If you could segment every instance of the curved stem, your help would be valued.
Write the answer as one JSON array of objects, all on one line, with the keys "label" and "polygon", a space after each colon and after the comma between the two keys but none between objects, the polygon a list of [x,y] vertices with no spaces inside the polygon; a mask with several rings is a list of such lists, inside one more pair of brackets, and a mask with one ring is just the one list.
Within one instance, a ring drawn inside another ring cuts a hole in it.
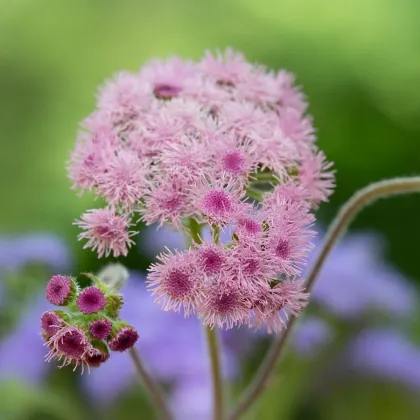
[{"label": "curved stem", "polygon": [[223,420],[224,404],[223,385],[223,381],[221,367],[220,353],[218,331],[207,326],[205,329],[206,337],[208,344],[209,354],[210,356],[213,387],[213,420]]},{"label": "curved stem", "polygon": [[141,360],[139,355],[133,347],[129,349],[129,353],[134,363],[138,377],[146,389],[159,414],[159,419],[166,420],[171,420],[172,418],[170,411],[166,404],[164,396],[158,384],[154,381],[145,368]]},{"label": "curved stem", "polygon": [[[356,216],[365,206],[369,205],[382,198],[415,192],[420,192],[420,177],[410,177],[406,178],[397,178],[374,183],[356,192],[343,206],[330,226],[325,236],[324,243],[318,255],[316,260],[309,273],[306,285],[306,291],[310,291],[326,259],[333,247],[341,236],[345,233],[347,229]],[[273,369],[283,354],[286,342],[290,336],[297,317],[292,316],[289,321],[287,328],[279,337],[274,340],[267,354],[250,385],[229,418],[231,420],[236,420],[256,401],[265,388],[268,379]]]}]

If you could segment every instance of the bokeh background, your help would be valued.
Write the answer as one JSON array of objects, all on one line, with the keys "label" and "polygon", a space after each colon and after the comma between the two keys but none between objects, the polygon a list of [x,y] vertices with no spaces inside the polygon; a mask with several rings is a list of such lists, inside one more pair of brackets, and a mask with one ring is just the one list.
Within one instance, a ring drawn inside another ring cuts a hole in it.
[{"label": "bokeh background", "polygon": [[[337,191],[319,213],[320,226],[326,226],[342,203],[358,188],[385,177],[420,174],[420,3],[416,0],[165,0],[0,0],[0,187],[1,195],[0,218],[0,358],[0,419],[125,419],[129,414],[153,420],[152,412],[138,385],[114,394],[111,401],[87,392],[82,379],[68,370],[43,369],[43,373],[30,377],[26,362],[43,356],[25,343],[25,320],[33,321],[42,309],[41,292],[50,274],[56,270],[75,273],[98,270],[103,264],[91,251],[83,251],[72,222],[87,208],[93,207],[92,196],[77,197],[66,176],[65,163],[74,142],[78,122],[93,110],[97,85],[120,69],[135,71],[150,57],[176,54],[186,58],[199,58],[205,50],[231,46],[244,52],[249,60],[263,63],[274,69],[285,68],[295,73],[310,101],[320,145],[337,169]],[[290,355],[286,369],[271,385],[269,392],[252,414],[258,419],[415,419],[420,415],[420,406],[413,396],[420,391],[420,321],[416,309],[420,300],[400,305],[412,308],[402,318],[389,310],[387,316],[363,312],[363,316],[344,321],[320,298],[311,311],[334,331],[340,350],[334,344],[314,359]],[[358,232],[350,245],[338,255],[329,279],[358,281],[354,300],[364,300],[368,281],[378,286],[368,292],[375,296],[395,295],[392,282],[374,283],[377,276],[403,278],[406,294],[416,297],[420,284],[419,246],[420,228],[420,196],[404,197],[383,201],[364,211],[351,228]],[[360,367],[368,359],[387,354],[380,377],[355,374],[352,363],[343,369],[349,334],[361,340],[370,322],[382,330],[392,324],[398,340],[381,337],[361,345],[373,353],[351,359]],[[239,366],[232,370],[232,394],[240,391],[261,357],[269,339],[250,337]],[[150,232],[143,231],[138,239],[146,245],[132,251],[124,263],[138,273],[145,270],[153,258]],[[192,415],[188,413],[188,395],[195,395],[199,386],[188,380],[173,398],[173,404],[187,407],[180,418],[205,419],[206,398],[199,394],[203,402]],[[154,345],[167,347],[169,342],[163,331]],[[374,272],[366,259],[380,260],[381,268]],[[170,390],[174,375],[168,380],[163,373],[161,377]],[[161,235],[157,242],[174,241],[174,237]],[[184,331],[171,340],[183,341]],[[336,355],[334,364],[329,363],[331,352]],[[245,339],[240,333],[229,341]],[[135,275],[137,283],[142,283],[141,274]],[[16,356],[6,363],[12,352]],[[350,258],[356,252],[361,258]]]}]

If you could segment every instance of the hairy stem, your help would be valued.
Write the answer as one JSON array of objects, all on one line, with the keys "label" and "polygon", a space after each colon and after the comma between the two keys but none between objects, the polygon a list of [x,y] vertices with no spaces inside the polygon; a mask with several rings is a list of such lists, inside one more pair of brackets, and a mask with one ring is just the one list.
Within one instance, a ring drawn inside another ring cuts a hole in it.
[{"label": "hairy stem", "polygon": [[137,375],[142,383],[146,389],[157,411],[159,416],[158,418],[164,420],[171,420],[172,418],[170,411],[166,403],[165,398],[159,386],[148,373],[143,364],[137,351],[132,347],[129,352],[135,366]]},{"label": "hairy stem", "polygon": [[[343,206],[330,226],[325,236],[325,240],[316,260],[309,273],[306,285],[306,291],[310,291],[326,259],[333,247],[344,233],[357,215],[364,207],[373,203],[382,198],[398,195],[416,192],[420,192],[420,177],[409,177],[407,178],[398,178],[386,180],[374,183],[356,192]],[[229,420],[236,420],[254,404],[265,388],[268,379],[278,361],[284,353],[285,346],[296,322],[296,317],[292,316],[289,321],[287,328],[283,333],[274,340],[254,378],[230,416]]]},{"label": "hairy stem", "polygon": [[223,381],[221,368],[220,349],[219,343],[218,330],[207,326],[205,330],[208,346],[211,364],[211,368],[213,383],[213,420],[223,420],[224,404],[223,385]]}]

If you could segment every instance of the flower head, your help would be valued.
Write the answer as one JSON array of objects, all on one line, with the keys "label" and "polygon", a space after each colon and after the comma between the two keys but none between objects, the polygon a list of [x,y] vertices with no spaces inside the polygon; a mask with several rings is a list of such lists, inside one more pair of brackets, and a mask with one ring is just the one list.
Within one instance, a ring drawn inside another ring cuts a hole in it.
[{"label": "flower head", "polygon": [[198,310],[203,319],[203,324],[212,327],[216,326],[221,328],[225,327],[228,329],[248,323],[250,318],[250,309],[245,295],[239,291],[233,289],[229,290],[225,288],[221,290],[217,284],[216,284],[207,290]]},{"label": "flower head", "polygon": [[108,342],[110,349],[114,351],[123,352],[130,348],[135,344],[139,337],[139,336],[135,328],[130,326],[122,326],[116,333]]},{"label": "flower head", "polygon": [[55,334],[59,329],[63,327],[64,323],[64,321],[62,317],[55,311],[47,311],[42,314],[41,319],[41,327],[43,331],[44,332],[49,336],[51,336]]},{"label": "flower head", "polygon": [[239,183],[232,178],[226,177],[219,179],[212,177],[211,179],[205,178],[200,179],[199,183],[196,187],[196,207],[212,225],[212,223],[222,226],[230,223],[233,219],[235,213],[241,203],[241,200],[245,194]]},{"label": "flower head", "polygon": [[80,311],[84,314],[89,314],[98,312],[104,309],[107,303],[107,302],[103,293],[99,288],[93,286],[85,288],[80,294],[77,300],[77,305]]},{"label": "flower head", "polygon": [[89,332],[92,337],[96,339],[101,340],[106,339],[110,334],[112,330],[112,322],[107,319],[97,319],[99,320],[93,321],[89,324]]},{"label": "flower head", "polygon": [[55,305],[60,306],[65,306],[71,301],[74,296],[75,290],[75,285],[71,279],[67,277],[60,275],[56,275],[51,278],[46,287],[46,297],[49,302]]},{"label": "flower head", "polygon": [[128,249],[133,242],[130,238],[134,233],[128,231],[130,224],[127,217],[118,215],[112,209],[93,209],[82,215],[81,220],[74,223],[85,231],[79,234],[78,240],[87,239],[88,241],[83,248],[87,248],[98,249],[98,257],[107,256],[112,252],[115,257],[122,255],[127,255]]},{"label": "flower head", "polygon": [[[163,254],[149,270],[148,289],[162,309],[178,311],[182,308],[185,314],[199,312],[207,324],[228,327],[248,322],[255,308],[262,313],[270,312],[268,303],[260,310],[262,302],[272,302],[274,308],[279,305],[272,284],[272,278],[291,279],[300,274],[311,248],[313,212],[321,201],[326,201],[334,188],[334,173],[323,152],[318,150],[312,118],[308,115],[306,98],[290,73],[269,71],[264,66],[248,62],[243,54],[229,48],[215,54],[208,52],[197,62],[173,57],[166,60],[154,59],[147,63],[137,73],[121,72],[102,86],[98,96],[97,109],[83,121],[82,130],[70,159],[69,172],[75,187],[92,192],[106,202],[106,208],[87,211],[76,223],[83,231],[78,238],[87,240],[85,247],[98,251],[98,257],[127,255],[134,233],[129,230],[136,214],[147,225],[168,225],[187,234],[192,219],[201,227],[209,225],[215,244],[193,244],[193,250]],[[219,231],[228,238],[219,245]],[[118,318],[116,309],[111,316]]]},{"label": "flower head", "polygon": [[198,246],[197,247],[197,262],[204,274],[208,276],[220,274],[221,270],[227,259],[227,254],[226,250],[221,247],[204,243]]},{"label": "flower head", "polygon": [[84,357],[91,351],[92,347],[86,335],[82,329],[72,325],[67,325],[54,334],[47,342],[47,344],[51,349],[46,358],[47,362],[55,358],[59,359],[64,359],[62,366],[73,364],[76,366],[84,366]]},{"label": "flower head", "polygon": [[107,361],[110,358],[109,353],[106,347],[104,345],[105,349],[101,349],[93,348],[92,349],[85,357],[85,362],[89,368],[92,367],[96,368]]},{"label": "flower head", "polygon": [[279,282],[273,287],[269,286],[264,289],[262,288],[260,293],[253,302],[253,308],[255,316],[252,323],[258,328],[265,325],[269,333],[281,331],[286,325],[287,316],[290,314],[297,316],[302,309],[306,306],[308,302],[309,294],[305,292],[304,283],[302,280],[284,280]]},{"label": "flower head", "polygon": [[156,297],[156,301],[161,305],[163,310],[170,310],[179,311],[182,306],[186,316],[195,311],[195,304],[201,293],[200,286],[200,278],[195,263],[195,259],[191,253],[174,253],[162,254],[158,257],[159,263],[150,265],[148,277],[148,288]]}]

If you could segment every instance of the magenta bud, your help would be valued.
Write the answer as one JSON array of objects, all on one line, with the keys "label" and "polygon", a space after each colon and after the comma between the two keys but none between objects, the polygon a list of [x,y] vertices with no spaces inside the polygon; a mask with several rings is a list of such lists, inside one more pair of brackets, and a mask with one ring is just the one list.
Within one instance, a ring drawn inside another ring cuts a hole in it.
[{"label": "magenta bud", "polygon": [[118,330],[108,342],[110,349],[114,351],[123,352],[130,348],[134,346],[137,341],[139,336],[135,328],[131,326],[124,325]]},{"label": "magenta bud", "polygon": [[77,305],[80,310],[83,314],[88,314],[95,313],[104,309],[107,303],[104,295],[102,291],[97,287],[91,286],[92,287],[85,288],[80,294],[77,300]]},{"label": "magenta bud", "polygon": [[99,340],[105,339],[108,337],[112,330],[112,322],[106,319],[100,319],[95,321],[94,321],[89,324],[89,331],[92,337]]},{"label": "magenta bud", "polygon": [[59,329],[63,327],[64,323],[63,319],[57,312],[53,311],[47,311],[42,314],[41,319],[41,324],[42,330],[48,335],[46,336],[51,336],[55,334]]},{"label": "magenta bud", "polygon": [[75,285],[71,279],[65,276],[60,275],[56,275],[51,278],[46,287],[46,297],[49,302],[55,305],[60,306],[64,306],[68,304],[73,298],[75,294],[76,289]]},{"label": "magenta bud", "polygon": [[96,342],[92,343],[93,346],[91,351],[87,353],[84,359],[88,366],[90,367],[94,367],[94,368],[98,367],[109,359],[109,352],[106,345],[104,343],[100,342]]}]

